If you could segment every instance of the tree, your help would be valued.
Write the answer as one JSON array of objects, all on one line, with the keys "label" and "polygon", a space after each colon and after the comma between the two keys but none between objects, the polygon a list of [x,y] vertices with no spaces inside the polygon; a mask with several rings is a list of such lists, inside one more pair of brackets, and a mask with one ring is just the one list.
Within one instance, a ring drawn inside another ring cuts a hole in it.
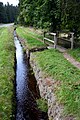
[{"label": "tree", "polygon": [[9,5],[9,3],[6,3],[8,4],[4,6],[2,2],[0,2],[0,23],[9,23],[13,22],[17,19],[18,13],[18,7],[17,6]]},{"label": "tree", "polygon": [[3,4],[4,3],[0,2],[0,23],[2,23],[4,19],[4,9]]},{"label": "tree", "polygon": [[63,29],[67,29],[71,31],[74,31],[76,34],[80,32],[80,21],[79,23],[80,19],[80,8],[79,10],[80,6],[80,0],[61,0],[61,28]]},{"label": "tree", "polygon": [[80,6],[80,0],[19,0],[19,5],[20,13],[18,19],[19,23],[29,26],[33,26],[42,28],[47,29],[51,31],[59,30],[63,29],[67,29],[71,31],[75,31],[75,33],[79,33],[80,31],[80,8],[79,10]]},{"label": "tree", "polygon": [[55,18],[55,14],[57,7],[55,0],[23,0],[25,1],[21,0],[19,2],[20,13],[19,17],[19,21],[21,24],[25,23],[23,24],[34,26],[43,28],[47,28],[51,30],[51,31],[56,29],[56,24],[57,24],[56,22],[58,21],[56,16]]}]

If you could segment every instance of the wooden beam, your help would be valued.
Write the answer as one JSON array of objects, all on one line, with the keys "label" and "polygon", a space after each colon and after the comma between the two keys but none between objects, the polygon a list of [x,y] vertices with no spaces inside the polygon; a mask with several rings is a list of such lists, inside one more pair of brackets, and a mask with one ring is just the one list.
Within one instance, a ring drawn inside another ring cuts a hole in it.
[{"label": "wooden beam", "polygon": [[54,43],[54,41],[47,38],[45,38],[43,39],[51,42]]},{"label": "wooden beam", "polygon": [[49,34],[54,36],[55,35],[57,34],[55,33],[49,33]]}]

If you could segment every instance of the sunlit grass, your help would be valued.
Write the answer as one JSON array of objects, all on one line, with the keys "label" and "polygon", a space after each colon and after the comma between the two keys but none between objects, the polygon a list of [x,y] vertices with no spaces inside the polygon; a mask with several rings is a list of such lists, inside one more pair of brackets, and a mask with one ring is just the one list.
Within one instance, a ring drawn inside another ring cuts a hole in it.
[{"label": "sunlit grass", "polygon": [[[37,36],[39,36],[34,33],[33,37],[32,34],[32,32],[27,30],[26,28],[19,27],[18,29],[17,27],[17,32],[20,37],[26,40],[26,44],[28,44],[29,49],[37,47],[41,47],[46,45],[41,42],[37,40]],[[35,35],[36,38],[34,38]],[[27,33],[27,31],[28,31],[28,32]]]},{"label": "sunlit grass", "polygon": [[22,28],[26,31],[25,32],[34,37],[38,38],[42,40],[43,38],[43,33],[42,32],[38,32],[36,29],[28,27],[26,28],[27,27]]},{"label": "sunlit grass", "polygon": [[12,102],[13,88],[14,72],[13,65],[14,67],[14,46],[13,37],[10,31],[12,30],[7,31],[9,30],[6,28],[1,28],[0,31],[0,120],[10,120],[12,116]]}]

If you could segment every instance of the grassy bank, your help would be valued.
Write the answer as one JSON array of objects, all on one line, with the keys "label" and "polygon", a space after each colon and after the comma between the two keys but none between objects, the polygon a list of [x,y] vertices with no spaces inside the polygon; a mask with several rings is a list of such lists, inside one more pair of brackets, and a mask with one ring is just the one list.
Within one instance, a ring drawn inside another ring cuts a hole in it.
[{"label": "grassy bank", "polygon": [[36,59],[38,62],[38,64],[46,74],[47,76],[51,76],[56,80],[54,81],[58,81],[58,85],[55,88],[55,92],[58,98],[58,102],[59,102],[64,105],[65,108],[64,109],[65,115],[70,115],[68,114],[76,116],[78,118],[80,118],[80,70],[79,70],[69,63],[62,55],[62,54],[55,50],[46,50],[46,51],[35,53],[36,57]]},{"label": "grassy bank", "polygon": [[14,67],[14,43],[12,33],[11,34],[11,29],[9,28],[0,28],[0,120],[10,120],[12,116],[12,104],[13,88],[14,72],[13,65]]},{"label": "grassy bank", "polygon": [[[38,40],[39,39],[43,37],[42,36],[42,35],[35,32],[31,31],[31,29],[22,27],[18,27],[20,28],[17,28],[17,32],[20,37],[26,40],[26,44],[28,44],[29,49],[37,47],[41,47],[46,45]],[[38,39],[37,39],[37,38],[38,38]]]},{"label": "grassy bank", "polygon": [[[43,71],[44,71],[46,76],[52,76],[55,80],[57,84],[54,89],[55,92],[57,96],[58,100],[59,103],[64,105],[64,113],[65,115],[69,115],[72,116],[70,115],[76,116],[77,120],[79,120],[80,116],[80,70],[79,70],[72,65],[65,59],[61,53],[56,50],[52,50],[54,49],[50,50],[46,50],[42,52],[37,52],[33,54],[37,57],[34,59],[38,62],[38,66],[40,66]],[[38,46],[42,44],[41,42],[37,45],[37,37],[34,39],[30,33],[29,33],[29,37],[26,31],[24,30],[27,30],[27,28],[23,29],[22,28],[18,28],[17,31],[18,34],[23,38],[27,40],[29,46],[35,47],[33,46]],[[32,32],[29,29],[28,27],[28,33],[29,32]]]}]

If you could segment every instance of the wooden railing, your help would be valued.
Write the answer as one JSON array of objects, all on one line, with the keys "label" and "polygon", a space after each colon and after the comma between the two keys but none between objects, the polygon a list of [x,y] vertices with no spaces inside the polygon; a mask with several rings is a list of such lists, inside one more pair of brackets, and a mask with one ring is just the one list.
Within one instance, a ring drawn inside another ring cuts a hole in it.
[{"label": "wooden railing", "polygon": [[[57,38],[56,33],[48,33],[44,32],[44,38],[43,39],[45,44],[45,40],[46,40],[54,44],[54,48],[56,48],[57,44]],[[47,38],[46,35],[47,34],[53,36],[53,38],[51,39]]]},{"label": "wooden railing", "polygon": [[[52,43],[53,45],[54,43],[54,47],[56,50],[58,40],[65,40],[71,43],[71,49],[73,49],[74,43],[73,45],[74,41],[74,33],[73,32],[65,33],[66,32],[60,33],[50,33],[44,32],[44,39],[43,37],[44,42],[44,44],[46,40]],[[50,36],[53,36],[52,39],[50,39],[46,37],[46,34]]]}]

